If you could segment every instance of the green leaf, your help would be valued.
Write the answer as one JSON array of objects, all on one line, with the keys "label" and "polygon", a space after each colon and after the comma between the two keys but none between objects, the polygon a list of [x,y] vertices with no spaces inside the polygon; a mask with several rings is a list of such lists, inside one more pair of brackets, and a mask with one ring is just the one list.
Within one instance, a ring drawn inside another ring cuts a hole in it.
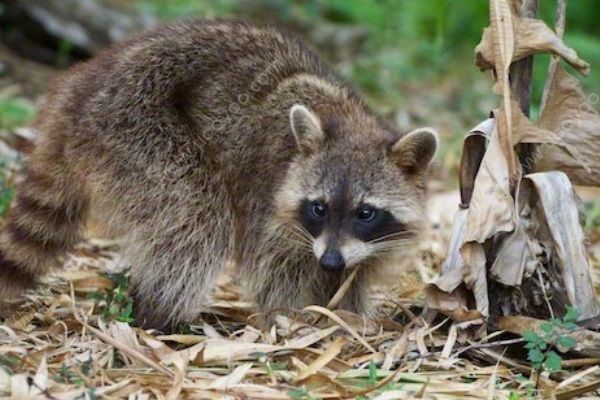
[{"label": "green leaf", "polygon": [[568,306],[566,310],[566,312],[563,318],[564,323],[565,322],[574,322],[578,319],[580,314],[578,310],[574,307],[570,306]]},{"label": "green leaf", "polygon": [[551,351],[546,354],[546,358],[543,364],[545,368],[549,371],[560,371],[561,369],[561,363],[562,359],[555,351]]},{"label": "green leaf", "polygon": [[517,374],[515,377],[515,381],[516,381],[520,383],[529,383],[529,378],[524,376],[521,374]]},{"label": "green leaf", "polygon": [[372,360],[370,360],[369,367],[369,383],[374,384],[377,382],[377,367],[374,361]]},{"label": "green leaf", "polygon": [[287,392],[287,394],[290,398],[294,399],[299,400],[310,398],[310,397],[306,389],[307,388],[299,388]]},{"label": "green leaf", "polygon": [[92,292],[94,293],[90,293],[88,297],[93,300],[98,301],[104,300],[105,296],[104,293],[100,292]]},{"label": "green leaf", "polygon": [[552,332],[553,330],[553,325],[547,322],[544,322],[540,324],[540,327],[541,331],[548,334]]},{"label": "green leaf", "polygon": [[255,358],[260,361],[263,362],[265,362],[268,358],[268,354],[263,352],[253,352],[249,354],[249,356]]},{"label": "green leaf", "polygon": [[523,337],[526,342],[533,343],[537,343],[542,340],[541,339],[539,335],[535,332],[530,330],[523,332]]},{"label": "green leaf", "polygon": [[520,400],[520,396],[518,392],[510,392],[509,396],[509,400]]},{"label": "green leaf", "polygon": [[566,322],[564,325],[565,329],[566,329],[570,331],[576,330],[578,327],[578,325],[572,322]]},{"label": "green leaf", "polygon": [[569,336],[561,336],[558,340],[558,344],[562,347],[567,349],[571,349],[576,347],[577,343],[575,339]]},{"label": "green leaf", "polygon": [[119,311],[117,306],[113,304],[108,309],[109,314],[114,316],[114,315],[118,314],[118,310]]},{"label": "green leaf", "polygon": [[528,353],[528,359],[533,363],[539,363],[543,361],[544,357],[543,353],[540,350],[536,349],[530,349]]},{"label": "green leaf", "polygon": [[35,109],[31,103],[22,98],[4,98],[0,98],[0,128],[7,129],[12,129],[25,124],[35,115]]}]

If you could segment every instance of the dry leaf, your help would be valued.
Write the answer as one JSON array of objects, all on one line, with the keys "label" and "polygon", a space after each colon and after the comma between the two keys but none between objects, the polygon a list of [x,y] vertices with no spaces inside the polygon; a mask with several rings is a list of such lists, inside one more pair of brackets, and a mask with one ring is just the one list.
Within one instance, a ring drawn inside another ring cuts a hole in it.
[{"label": "dry leaf", "polygon": [[[567,62],[586,76],[590,69],[589,64],[580,58],[575,50],[569,47],[542,21],[536,19],[522,18],[513,15],[512,17],[515,42],[515,48],[512,57],[513,62],[527,57],[530,55],[540,53],[550,53],[561,57]],[[497,56],[494,54],[493,43],[493,30],[489,27],[484,29],[482,40],[475,48],[476,58],[476,64],[482,71],[494,68]]]},{"label": "dry leaf", "polygon": [[568,178],[563,172],[553,172],[529,174],[525,178],[533,183],[539,199],[539,206],[545,218],[546,224],[552,238],[555,251],[561,267],[563,283],[572,306],[576,307],[580,314],[580,318],[590,318],[596,316],[600,310],[597,303],[584,244],[584,234],[579,221],[579,215],[576,203],[576,198]]},{"label": "dry leaf", "polygon": [[495,125],[495,119],[491,117],[481,123],[471,130],[465,138],[463,143],[460,168],[460,190],[462,207],[466,208],[470,203],[474,187],[475,179],[479,170],[485,152],[486,144],[494,129]]},{"label": "dry leaf", "polygon": [[456,213],[448,252],[442,268],[442,274],[433,282],[427,284],[424,290],[426,303],[429,308],[437,310],[449,316],[456,321],[463,321],[481,318],[482,314],[477,311],[469,310],[467,304],[467,300],[469,296],[467,289],[463,283],[467,272],[467,268],[461,254],[460,250],[464,242],[468,213],[468,209],[461,209]]},{"label": "dry leaf", "polygon": [[222,377],[214,381],[210,384],[210,388],[212,389],[227,390],[233,386],[238,384],[242,381],[253,365],[252,363],[244,363],[233,370],[231,374]]},{"label": "dry leaf", "polygon": [[466,273],[464,277],[464,281],[467,288],[471,290],[475,299],[476,309],[482,316],[487,317],[489,314],[488,290],[487,283],[486,260],[484,249],[482,244],[477,242],[466,242],[461,249],[461,254],[465,263],[466,269]]},{"label": "dry leaf", "polygon": [[467,225],[464,241],[482,243],[500,232],[512,232],[515,226],[514,205],[514,200],[511,194],[511,184],[508,164],[499,142],[499,132],[496,126],[491,135],[489,144],[481,162],[481,166],[475,179],[474,188],[468,210]]},{"label": "dry leaf", "polygon": [[532,232],[529,229],[531,222],[526,216],[521,215],[519,219],[517,229],[503,240],[490,270],[490,275],[494,280],[507,286],[520,286],[524,276],[530,276],[533,271],[540,266],[539,257],[543,251],[538,241],[532,236]]},{"label": "dry leaf", "polygon": [[553,143],[559,143],[568,149],[570,153],[566,153],[559,148],[551,145],[540,146],[535,155],[535,171],[544,171],[559,170],[565,172],[574,184],[600,186],[600,122],[600,116],[582,90],[580,83],[566,72],[558,64],[550,87],[548,99],[540,118],[540,127],[555,133]]},{"label": "dry leaf", "polygon": [[316,373],[324,367],[336,357],[340,353],[343,346],[347,343],[347,339],[341,337],[336,339],[332,344],[328,346],[326,350],[309,365],[305,368],[300,371],[299,372],[295,380],[295,382],[301,381]]},{"label": "dry leaf", "polygon": [[[509,70],[514,51],[513,16],[507,0],[490,0],[490,14],[492,38],[492,46],[494,57],[494,66],[497,76],[497,92],[502,95],[504,104],[509,104],[511,100],[511,96],[509,80]],[[498,141],[506,162],[507,166],[508,175],[512,177],[517,173],[517,159],[513,147],[511,110],[508,108],[500,116],[496,116],[496,125]],[[515,15],[514,19],[519,19]]]}]

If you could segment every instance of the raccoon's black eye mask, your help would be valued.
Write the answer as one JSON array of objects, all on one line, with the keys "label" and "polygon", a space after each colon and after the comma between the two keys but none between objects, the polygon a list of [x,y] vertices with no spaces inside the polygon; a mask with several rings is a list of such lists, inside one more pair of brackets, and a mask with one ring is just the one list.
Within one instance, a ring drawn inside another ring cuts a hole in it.
[{"label": "raccoon's black eye mask", "polygon": [[326,226],[333,231],[345,229],[351,233],[356,238],[366,242],[376,240],[405,230],[405,225],[396,219],[393,214],[386,210],[378,208],[368,204],[362,204],[350,213],[331,210],[322,200],[312,201],[306,199],[301,202],[299,213],[299,220],[303,227],[314,237],[318,237]]},{"label": "raccoon's black eye mask", "polygon": [[355,236],[361,240],[367,242],[379,239],[397,232],[405,231],[405,226],[393,216],[391,212],[368,205],[361,205],[357,210],[357,216],[353,222],[353,231]]}]

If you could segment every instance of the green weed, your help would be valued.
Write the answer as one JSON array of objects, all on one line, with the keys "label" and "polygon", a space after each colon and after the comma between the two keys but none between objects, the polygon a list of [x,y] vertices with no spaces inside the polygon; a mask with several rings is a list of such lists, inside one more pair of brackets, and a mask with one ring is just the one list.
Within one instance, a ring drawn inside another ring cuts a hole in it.
[{"label": "green weed", "polygon": [[0,129],[12,129],[27,124],[33,117],[35,113],[35,108],[30,102],[22,98],[16,97],[0,97]]},{"label": "green weed", "polygon": [[575,323],[579,315],[578,311],[572,307],[568,307],[565,315],[561,318],[553,318],[545,322],[540,325],[540,333],[533,331],[527,331],[522,335],[526,342],[525,346],[528,350],[528,358],[533,368],[539,371],[543,370],[550,371],[561,371],[561,366],[562,358],[558,353],[553,350],[557,344],[563,349],[569,350],[575,348],[577,343],[572,337],[565,334],[565,331],[573,331],[578,327]]},{"label": "green weed", "polygon": [[133,298],[128,294],[129,284],[129,277],[124,273],[106,274],[115,283],[114,288],[105,290],[104,292],[97,292],[90,295],[97,303],[97,305],[100,309],[100,315],[107,321],[112,321],[114,320],[129,323],[134,322],[133,307]]}]

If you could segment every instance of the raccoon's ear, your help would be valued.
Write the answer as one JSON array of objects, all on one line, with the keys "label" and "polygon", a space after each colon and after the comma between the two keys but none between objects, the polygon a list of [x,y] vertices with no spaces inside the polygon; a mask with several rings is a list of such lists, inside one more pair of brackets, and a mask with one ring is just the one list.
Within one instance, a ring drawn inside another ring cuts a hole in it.
[{"label": "raccoon's ear", "polygon": [[397,165],[401,167],[406,172],[411,174],[421,172],[427,169],[432,161],[437,149],[439,140],[437,132],[430,128],[418,128],[403,136],[394,143],[391,148],[391,154]]},{"label": "raccoon's ear", "polygon": [[302,105],[296,104],[290,108],[290,121],[291,129],[297,144],[301,151],[309,153],[317,149],[317,148],[324,138],[323,132],[319,118],[312,112]]}]

